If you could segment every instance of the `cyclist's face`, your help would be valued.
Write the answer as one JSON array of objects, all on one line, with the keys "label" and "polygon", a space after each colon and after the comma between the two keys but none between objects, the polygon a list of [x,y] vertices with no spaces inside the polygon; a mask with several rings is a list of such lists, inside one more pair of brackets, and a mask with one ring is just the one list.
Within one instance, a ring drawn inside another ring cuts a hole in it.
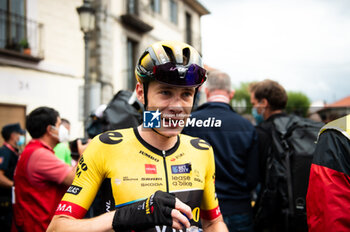
[{"label": "cyclist's face", "polygon": [[162,114],[161,116],[162,120],[162,127],[160,130],[164,134],[171,136],[176,135],[181,132],[183,127],[180,122],[182,121],[185,123],[187,119],[190,115],[193,104],[195,89],[194,87],[182,88],[184,87],[176,87],[167,85],[154,81],[149,84],[148,92],[147,96],[148,104],[147,110],[155,110],[159,109]]}]

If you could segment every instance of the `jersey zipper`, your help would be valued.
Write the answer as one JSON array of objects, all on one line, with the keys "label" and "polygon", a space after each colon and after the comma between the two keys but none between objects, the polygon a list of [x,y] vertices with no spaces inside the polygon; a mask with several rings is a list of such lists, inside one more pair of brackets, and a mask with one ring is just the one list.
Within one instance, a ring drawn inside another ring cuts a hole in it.
[{"label": "jersey zipper", "polygon": [[166,190],[169,194],[169,190],[168,175],[167,171],[166,158],[166,153],[163,149],[162,153],[163,157],[164,168],[165,172],[166,184]]}]

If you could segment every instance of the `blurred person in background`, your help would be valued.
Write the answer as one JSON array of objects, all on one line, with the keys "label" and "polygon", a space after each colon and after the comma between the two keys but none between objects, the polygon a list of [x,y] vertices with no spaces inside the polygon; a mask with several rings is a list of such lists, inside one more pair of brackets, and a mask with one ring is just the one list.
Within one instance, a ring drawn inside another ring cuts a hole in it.
[{"label": "blurred person in background", "polygon": [[[55,109],[47,107],[39,107],[31,112],[26,118],[26,128],[32,138],[23,151],[18,161],[14,176],[15,189],[14,216],[13,231],[33,231],[38,232],[46,230],[61,198],[73,181],[76,169],[69,166],[55,156],[53,149],[60,141],[60,132],[61,120],[59,114]],[[79,140],[78,147],[81,153],[85,148]]]},{"label": "blurred person in background", "polygon": [[9,232],[11,228],[12,218],[12,196],[13,178],[19,155],[19,151],[18,147],[24,145],[25,141],[25,131],[21,128],[19,122],[18,123],[5,125],[2,129],[1,133],[4,140],[3,146],[0,149],[0,225],[1,231]]},{"label": "blurred person in background", "polygon": [[251,95],[250,99],[253,106],[252,113],[258,125],[256,127],[258,134],[261,177],[257,201],[254,207],[254,217],[255,229],[258,231],[268,231],[272,232],[289,231],[296,231],[300,232],[308,230],[306,219],[306,195],[310,168],[317,138],[318,132],[323,125],[323,123],[316,122],[293,114],[286,114],[284,111],[287,104],[288,98],[286,90],[278,82],[267,79],[259,82],[253,83],[249,86]]},{"label": "blurred person in background", "polygon": [[253,232],[253,214],[251,204],[251,193],[255,188],[258,181],[259,169],[259,158],[258,151],[257,134],[253,125],[246,119],[241,116],[233,110],[229,103],[234,96],[234,92],[231,87],[231,82],[230,78],[227,74],[220,71],[209,71],[206,86],[204,90],[206,94],[208,102],[198,107],[196,111],[191,114],[191,118],[204,121],[210,118],[214,118],[222,122],[221,127],[216,128],[198,127],[185,127],[182,133],[203,139],[213,147],[216,167],[216,180],[215,185],[222,213],[226,224],[230,232]]},{"label": "blurred person in background", "polygon": [[59,137],[60,142],[55,146],[53,150],[54,150],[56,156],[61,160],[67,164],[71,166],[72,164],[72,160],[71,153],[68,142],[69,142],[70,138],[70,123],[67,119],[63,118],[61,120],[61,124],[59,128],[59,133],[60,139]]}]

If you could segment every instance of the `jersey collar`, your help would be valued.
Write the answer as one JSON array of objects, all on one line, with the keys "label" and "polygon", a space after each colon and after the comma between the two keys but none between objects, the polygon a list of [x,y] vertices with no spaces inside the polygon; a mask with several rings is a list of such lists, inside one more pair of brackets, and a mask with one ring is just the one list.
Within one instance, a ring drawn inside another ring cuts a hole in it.
[{"label": "jersey collar", "polygon": [[[137,128],[133,128],[133,130],[135,134],[136,137],[142,145],[154,153],[158,155],[163,156],[163,151],[156,148],[148,143],[144,140],[143,140],[138,131]],[[178,148],[180,144],[180,138],[181,137],[177,136],[177,141],[175,145],[171,148],[170,149],[165,151],[165,155],[168,156],[174,153]]]}]

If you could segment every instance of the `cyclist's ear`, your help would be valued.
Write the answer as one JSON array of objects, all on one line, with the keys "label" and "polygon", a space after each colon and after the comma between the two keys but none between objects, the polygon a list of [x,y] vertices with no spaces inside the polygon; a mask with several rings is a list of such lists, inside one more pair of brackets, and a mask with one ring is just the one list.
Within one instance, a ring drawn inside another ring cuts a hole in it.
[{"label": "cyclist's ear", "polygon": [[137,82],[135,92],[136,90],[136,95],[138,100],[143,104],[145,104],[144,97],[144,88],[143,84],[142,84],[139,82]]}]

